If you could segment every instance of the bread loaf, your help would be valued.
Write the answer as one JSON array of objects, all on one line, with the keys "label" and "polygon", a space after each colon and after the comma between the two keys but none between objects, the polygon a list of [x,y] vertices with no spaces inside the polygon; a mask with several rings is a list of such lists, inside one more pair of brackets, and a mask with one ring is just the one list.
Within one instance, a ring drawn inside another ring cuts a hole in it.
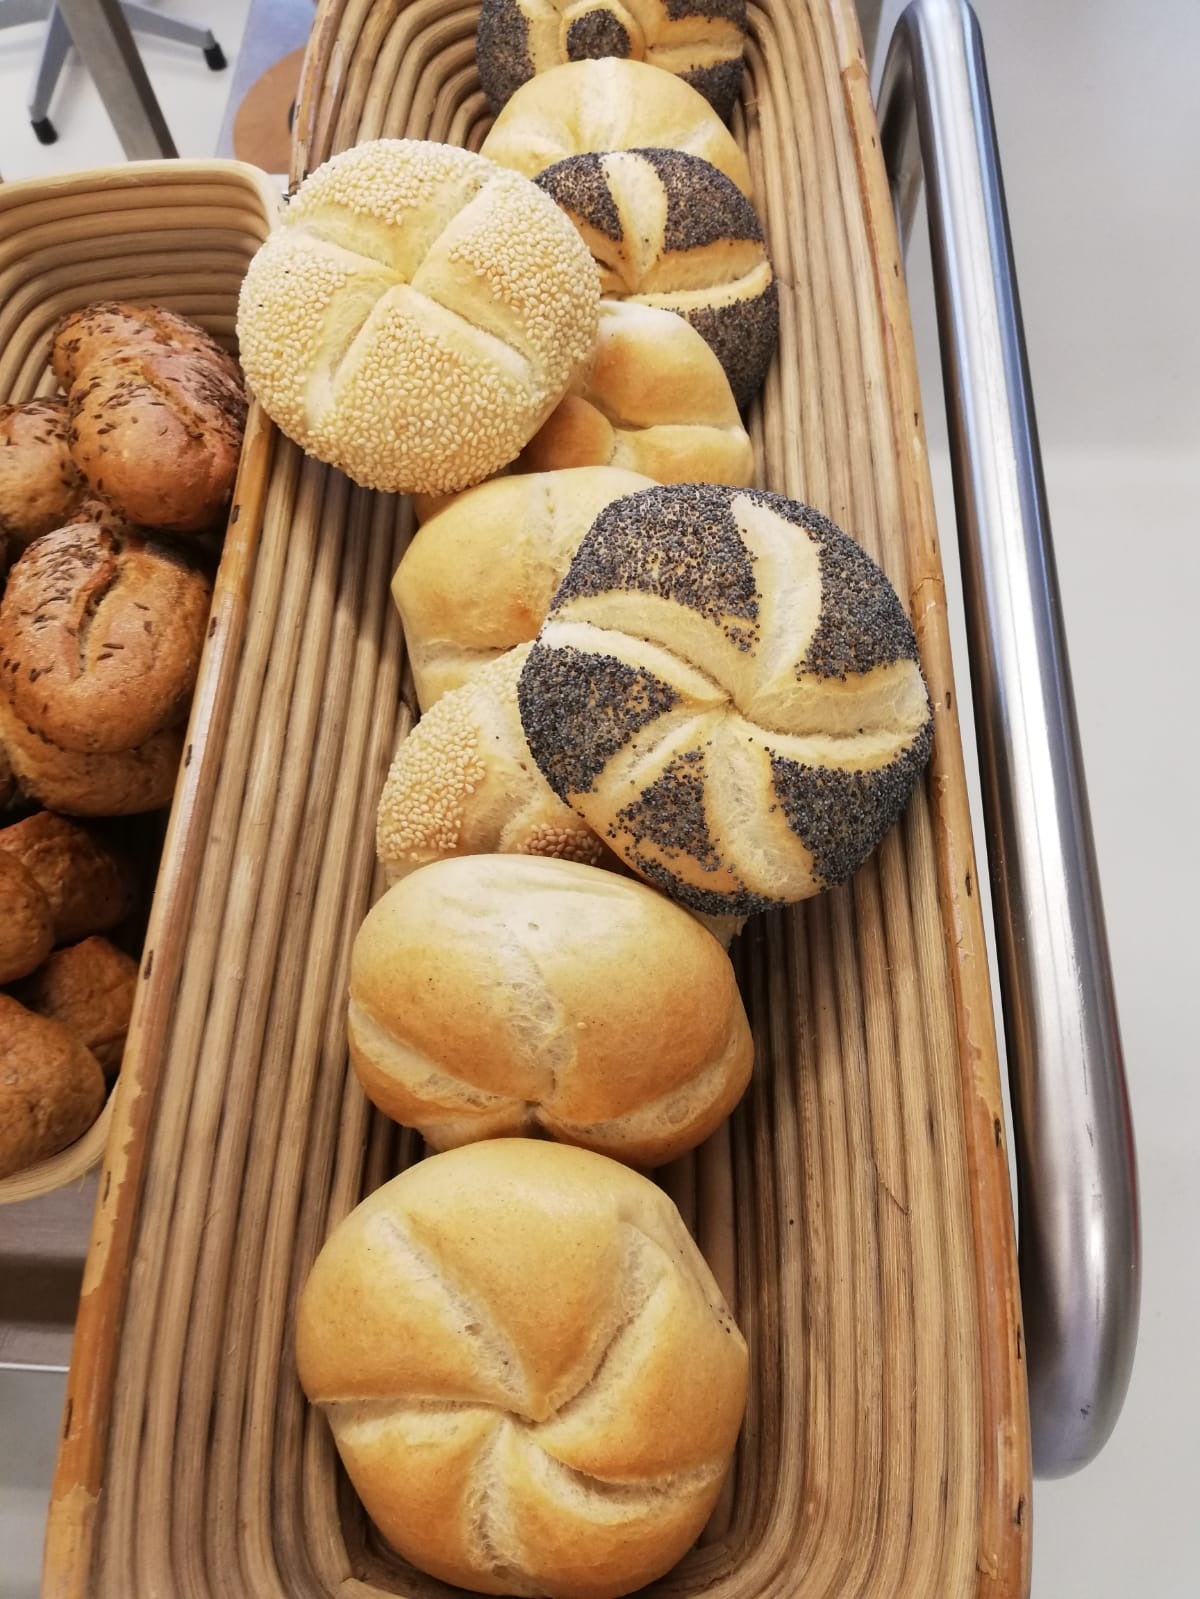
[{"label": "bread loaf", "polygon": [[520,465],[529,472],[606,464],[639,473],[662,483],[702,481],[747,486],[754,476],[753,450],[721,364],[703,338],[685,321],[671,312],[633,302],[601,302],[598,337],[588,372],[551,415],[523,452]]},{"label": "bread loaf", "polygon": [[409,1561],[443,1581],[485,1593],[554,1595],[558,1599],[614,1599],[661,1575],[688,1550],[712,1513],[745,1409],[746,1347],[707,1266],[666,1194],[630,1169],[590,1152],[524,1139],[482,1142],[425,1160],[377,1190],[342,1222],[323,1248],[302,1291],[297,1318],[297,1363],[304,1390],[324,1410],[348,1476],[382,1535]]},{"label": "bread loaf", "polygon": [[104,1103],[105,1085],[100,1066],[84,1045],[59,1023],[31,1012],[12,997],[0,993],[0,1178],[8,1177],[60,1152],[83,1135],[96,1119]]},{"label": "bread loaf", "polygon": [[130,856],[97,828],[45,810],[0,829],[0,851],[19,861],[38,886],[49,907],[55,944],[70,944],[116,927],[134,908],[138,875]]},{"label": "bread loaf", "polygon": [[597,864],[606,853],[592,831],[550,791],[528,752],[517,707],[516,683],[530,646],[524,644],[475,671],[461,687],[443,696],[399,746],[384,785],[377,816],[377,855],[391,883],[418,867],[449,856],[495,852],[545,855]]},{"label": "bread loaf", "polygon": [[49,534],[32,545],[11,570],[0,609],[0,691],[19,720],[62,749],[109,754],[134,748],[185,719],[205,638],[212,588],[206,576],[171,547],[132,535],[113,534],[93,525],[78,525]]},{"label": "bread loaf", "polygon": [[113,1076],[119,1069],[135,993],[138,963],[103,937],[91,937],[52,954],[16,990],[15,997],[31,1011],[59,1023],[88,1048],[107,1076]]},{"label": "bread loaf", "polygon": [[616,502],[600,515],[575,556],[519,679],[519,704],[530,751],[553,789],[637,872],[696,910],[742,914],[808,896],[850,877],[897,818],[928,761],[933,722],[911,625],[891,585],[862,549],[819,513],[774,494],[689,485],[645,490]]},{"label": "bread loaf", "polygon": [[505,855],[480,855],[426,866],[392,888],[368,915],[355,940],[350,981],[349,1038],[353,1064],[368,1098],[394,1119],[417,1129],[438,1150],[487,1137],[532,1133],[591,1148],[638,1166],[657,1166],[695,1147],[727,1117],[748,1083],[754,1050],[732,967],[716,940],[684,911],[637,881],[568,861]]},{"label": "bread loaf", "polygon": [[604,59],[575,61],[541,72],[516,91],[497,117],[481,148],[481,155],[532,178],[555,162],[583,153],[654,147],[682,150],[705,159],[720,170],[748,197],[753,192],[747,158],[716,112],[690,84],[659,67],[634,60]]},{"label": "bread loaf", "polygon": [[68,440],[67,399],[55,396],[0,406],[0,547],[7,538],[15,554],[36,538],[65,524],[76,512],[87,486],[71,458]]},{"label": "bread loaf", "polygon": [[49,906],[38,885],[18,859],[0,851],[0,984],[8,983],[27,974],[40,964],[53,947],[53,930]]},{"label": "bread loaf", "polygon": [[210,527],[225,510],[234,486],[246,414],[245,393],[236,363],[199,326],[161,308],[102,302],[64,316],[55,330],[52,352],[55,374],[68,396],[70,454],[93,492],[132,524],[191,533]]},{"label": "bread loaf", "polygon": [[239,297],[238,332],[247,379],[269,414],[290,438],[368,487],[400,491],[444,492],[468,487],[512,461],[586,362],[594,336],[598,294],[594,268],[578,236],[545,195],[516,175],[462,149],[414,140],[378,140],[354,147],[329,161],[301,185],[282,222],[253,259]]},{"label": "bread loaf", "polygon": [[459,687],[472,670],[535,636],[576,548],[600,510],[617,497],[650,485],[644,476],[611,468],[596,468],[501,477],[452,498],[417,531],[395,574],[391,590],[404,624],[405,641],[420,705],[425,711],[449,690]]},{"label": "bread loaf", "polygon": [[482,0],[477,30],[476,55],[480,81],[494,115],[500,111],[515,91],[532,76],[567,62],[611,57],[645,62],[676,74],[702,94],[722,118],[728,120],[741,85],[746,15],[744,0],[584,0]]},{"label": "bread loaf", "polygon": [[166,807],[171,801],[184,746],[184,727],[166,728],[135,748],[114,753],[89,753],[60,747],[26,725],[17,717],[0,689],[0,736],[24,791],[46,807],[72,816],[107,817],[137,814]]},{"label": "bread loaf", "polygon": [[735,185],[707,161],[676,150],[643,149],[572,157],[544,170],[536,180],[574,222],[599,268],[602,298],[628,300],[673,311],[687,319],[719,358],[739,407],[748,404],[760,387],[778,340],[778,291],[755,210]]}]

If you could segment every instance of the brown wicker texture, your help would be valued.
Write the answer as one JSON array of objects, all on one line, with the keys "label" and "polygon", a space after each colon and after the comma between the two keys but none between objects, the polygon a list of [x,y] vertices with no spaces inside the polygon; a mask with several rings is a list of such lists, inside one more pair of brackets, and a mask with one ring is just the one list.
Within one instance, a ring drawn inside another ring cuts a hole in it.
[{"label": "brown wicker texture", "polygon": [[[58,392],[48,362],[51,329],[60,315],[104,297],[165,305],[204,324],[226,347],[233,349],[237,293],[248,261],[267,231],[278,202],[266,180],[253,169],[232,163],[158,162],[0,186],[0,402]],[[95,1124],[67,1150],[0,1182],[0,1205],[33,1197],[77,1180],[101,1160],[115,1108],[111,1094]],[[251,548],[244,539],[231,541],[222,565],[214,611],[218,619],[207,654],[198,701],[210,694],[229,663],[228,608],[234,595],[242,606],[251,576]],[[191,827],[203,780],[194,752],[212,729],[201,715],[193,721],[190,768],[177,793],[173,849],[179,852],[181,827]],[[266,463],[261,444],[245,456],[237,493],[240,502],[264,487]],[[162,897],[177,906],[168,880]],[[160,963],[159,983],[170,983]],[[264,435],[260,419],[252,432]]]},{"label": "brown wicker texture", "polygon": [[[942,1599],[1029,1592],[1029,1449],[1016,1270],[998,1070],[943,595],[902,271],[857,29],[849,0],[752,0],[748,82],[734,127],[747,147],[781,285],[782,349],[751,423],[764,485],[810,500],[863,540],[911,604],[938,719],[934,767],[903,821],[851,885],[793,912],[761,918],[742,939],[737,961],[759,1048],[755,1083],[729,1126],[663,1177],[722,1281],[752,1346],[752,1387],[734,1477],[702,1544],[652,1591],[733,1599]],[[426,1597],[451,1592],[397,1560],[374,1535],[340,1471],[324,1419],[307,1408],[293,1372],[294,1297],[325,1235],[363,1195],[420,1151],[369,1109],[346,1065],[344,1010],[349,943],[374,893],[373,808],[395,738],[406,730],[402,637],[386,584],[412,528],[407,502],[354,490],[338,474],[276,446],[258,566],[181,978],[157,1045],[167,1068],[120,1103],[77,1339],[48,1535],[45,1592],[56,1599]],[[478,145],[486,126],[473,63],[474,8],[432,0],[327,0],[319,9],[302,79],[293,179],[360,137],[407,134]]]}]

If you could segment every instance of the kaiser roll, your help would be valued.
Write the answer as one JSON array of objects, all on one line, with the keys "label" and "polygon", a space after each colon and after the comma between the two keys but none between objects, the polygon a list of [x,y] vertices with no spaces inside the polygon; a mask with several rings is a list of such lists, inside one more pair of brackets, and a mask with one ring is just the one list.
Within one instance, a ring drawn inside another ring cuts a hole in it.
[{"label": "kaiser roll", "polygon": [[212,587],[204,573],[169,546],[82,523],[48,535],[30,547],[12,569],[0,608],[0,693],[25,725],[63,749],[112,754],[135,747],[186,718],[205,637]]},{"label": "kaiser roll", "polygon": [[0,993],[0,1178],[8,1177],[60,1152],[80,1137],[94,1122],[104,1104],[105,1084],[101,1068],[88,1049],[58,1022],[32,1013],[12,997]]},{"label": "kaiser roll", "polygon": [[642,883],[570,861],[480,854],[425,866],[391,889],[368,915],[355,940],[350,981],[349,1037],[352,1060],[366,1095],[391,1118],[418,1129],[439,1150],[493,1136],[538,1132],[643,1166],[662,1165],[697,1145],[727,1117],[748,1083],[754,1050],[732,967],[720,945],[688,913]]},{"label": "kaiser roll", "polygon": [[518,699],[530,750],[552,786],[634,870],[698,911],[750,914],[770,904],[803,899],[853,873],[900,814],[926,763],[932,740],[931,712],[910,623],[891,585],[862,549],[819,513],[774,494],[690,485],[642,490],[602,511],[577,553],[522,671]]},{"label": "kaiser roll", "polygon": [[54,953],[17,988],[16,997],[31,1011],[60,1023],[89,1049],[107,1076],[115,1075],[120,1065],[137,983],[138,963],[103,937],[91,937]]},{"label": "kaiser roll", "polygon": [[601,303],[598,336],[590,368],[530,442],[520,459],[523,470],[538,471],[593,465],[609,465],[641,473],[661,483],[702,481],[747,486],[755,475],[753,449],[722,366],[711,348],[689,323],[668,311],[632,302]]},{"label": "kaiser roll", "polygon": [[446,492],[476,483],[512,461],[584,366],[594,340],[598,294],[594,266],[576,232],[542,192],[519,176],[461,148],[412,140],[378,140],[356,146],[331,159],[300,186],[282,221],[251,262],[239,299],[238,333],[246,376],[262,405],[289,437],[365,486],[394,491]]},{"label": "kaiser roll", "polygon": [[720,360],[739,406],[747,405],[761,385],[778,340],[778,292],[759,222],[749,201],[728,178],[704,159],[675,150],[645,149],[574,156],[543,171],[536,180],[574,222],[599,267],[602,297],[626,299],[676,312],[696,328]]},{"label": "kaiser roll", "polygon": [[420,705],[425,711],[448,690],[461,686],[471,671],[520,643],[533,640],[576,548],[598,513],[614,499],[651,484],[646,477],[607,466],[496,478],[450,499],[417,532],[394,575],[392,593],[403,620],[406,646]]},{"label": "kaiser roll", "polygon": [[76,512],[87,486],[71,458],[68,440],[67,400],[63,397],[33,399],[19,404],[0,405],[0,547],[6,536],[16,550],[67,522]]},{"label": "kaiser roll", "polygon": [[560,160],[583,153],[651,147],[677,149],[702,157],[723,172],[747,197],[753,192],[747,158],[710,104],[686,81],[640,60],[576,60],[540,73],[517,90],[498,115],[480,150],[482,155],[531,177]]},{"label": "kaiser roll", "polygon": [[297,1364],[304,1391],[324,1409],[350,1480],[383,1536],[411,1563],[447,1583],[486,1593],[548,1595],[558,1599],[616,1599],[663,1573],[689,1549],[712,1512],[731,1458],[746,1399],[747,1350],[715,1281],[670,1200],[651,1181],[600,1155],[549,1143],[506,1139],[480,1143],[426,1159],[376,1191],[343,1221],[322,1249],[302,1292],[297,1319]]},{"label": "kaiser roll", "polygon": [[550,790],[528,751],[517,706],[516,684],[529,649],[526,643],[474,671],[462,686],[442,696],[399,746],[384,784],[377,815],[377,855],[391,883],[420,866],[448,856],[495,852],[547,855],[597,864],[607,852],[585,823]]},{"label": "kaiser roll", "polygon": [[54,373],[68,395],[71,456],[93,492],[132,524],[185,532],[200,532],[213,524],[228,505],[236,476],[246,415],[245,391],[236,363],[201,327],[165,309],[103,302],[65,316],[55,330],[53,348]]},{"label": "kaiser roll", "polygon": [[676,74],[702,93],[722,118],[728,119],[741,84],[746,16],[745,0],[625,0],[489,0],[482,0],[476,39],[476,56],[480,81],[493,112],[497,114],[512,95],[530,77],[566,62],[611,57],[642,61]]}]

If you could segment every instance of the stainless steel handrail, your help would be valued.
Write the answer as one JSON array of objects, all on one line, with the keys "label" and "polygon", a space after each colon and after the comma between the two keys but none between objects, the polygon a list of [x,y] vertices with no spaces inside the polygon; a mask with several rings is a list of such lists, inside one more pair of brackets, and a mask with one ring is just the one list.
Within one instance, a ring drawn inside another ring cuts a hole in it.
[{"label": "stainless steel handrail", "polygon": [[882,146],[905,241],[924,174],[958,527],[1017,1158],[1020,1255],[1034,1466],[1039,1475],[1063,1475],[1084,1466],[1106,1442],[1122,1407],[1132,1365],[1139,1308],[1140,1240],[1133,1136],[1007,216],[980,30],[967,0],[913,0],[898,20],[888,51],[879,102]]}]

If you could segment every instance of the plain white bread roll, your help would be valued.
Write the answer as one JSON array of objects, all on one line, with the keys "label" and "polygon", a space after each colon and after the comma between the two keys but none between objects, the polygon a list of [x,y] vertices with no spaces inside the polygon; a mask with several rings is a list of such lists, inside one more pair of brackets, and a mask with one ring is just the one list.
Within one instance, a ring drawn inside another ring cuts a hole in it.
[{"label": "plain white bread roll", "polygon": [[500,477],[449,499],[418,530],[393,577],[392,594],[403,620],[405,641],[420,707],[427,711],[445,692],[461,686],[470,672],[518,644],[533,640],[576,548],[600,511],[619,496],[651,485],[648,477],[612,468],[600,467]]},{"label": "plain white bread roll", "polygon": [[754,475],[754,451],[720,360],[692,325],[670,311],[629,301],[604,301],[600,307],[598,334],[590,365],[521,454],[521,469],[539,471],[607,464],[643,474],[660,483],[703,481],[739,486],[750,485]]},{"label": "plain white bread roll", "polygon": [[419,1569],[469,1590],[568,1599],[616,1599],[667,1571],[695,1541],[715,1506],[742,1420],[747,1382],[747,1349],[715,1282],[670,1200],[651,1181],[600,1155],[551,1143],[505,1139],[476,1144],[425,1160],[377,1190],[339,1225],[318,1256],[299,1300],[296,1341],[299,1376],[308,1398],[322,1407],[351,1481],[382,1536]]},{"label": "plain white bread roll", "polygon": [[658,1166],[694,1148],[730,1114],[749,1081],[754,1049],[732,966],[721,946],[687,912],[641,882],[573,862],[515,855],[479,855],[434,863],[406,877],[374,906],[359,929],[352,955],[348,1033],[354,1067],[369,1099],[393,1119],[416,1128],[438,1150],[497,1135],[543,1134],[642,1166]]},{"label": "plain white bread roll", "polygon": [[351,148],[324,164],[301,185],[280,222],[252,260],[239,299],[238,334],[245,377],[274,422],[309,453],[342,469],[359,484],[382,490],[448,492],[480,481],[512,461],[585,364],[594,339],[598,293],[594,264],[572,227],[536,186],[466,150],[415,140],[376,140]]},{"label": "plain white bread roll", "polygon": [[448,856],[495,852],[553,856],[597,864],[606,853],[590,828],[551,791],[528,751],[517,706],[516,685],[530,646],[526,643],[474,671],[463,685],[442,697],[399,745],[383,787],[377,814],[376,846],[378,858],[392,884],[418,867]]},{"label": "plain white bread roll", "polygon": [[677,74],[701,92],[723,118],[728,119],[741,84],[747,0],[482,0],[477,30],[476,57],[480,81],[494,114],[529,77],[569,61],[610,57],[642,60]]},{"label": "plain white bread roll", "polygon": [[532,177],[559,160],[581,153],[653,147],[678,149],[702,157],[727,175],[747,197],[753,195],[749,167],[743,151],[705,98],[681,78],[641,61],[610,59],[573,61],[538,74],[515,92],[497,118],[481,147],[481,155]]},{"label": "plain white bread roll", "polygon": [[551,786],[638,873],[697,911],[749,915],[773,903],[800,900],[850,877],[896,820],[928,761],[933,718],[909,619],[886,577],[857,544],[814,510],[777,495],[694,484],[640,491],[602,511],[574,558],[519,681],[520,712],[530,750]]}]

